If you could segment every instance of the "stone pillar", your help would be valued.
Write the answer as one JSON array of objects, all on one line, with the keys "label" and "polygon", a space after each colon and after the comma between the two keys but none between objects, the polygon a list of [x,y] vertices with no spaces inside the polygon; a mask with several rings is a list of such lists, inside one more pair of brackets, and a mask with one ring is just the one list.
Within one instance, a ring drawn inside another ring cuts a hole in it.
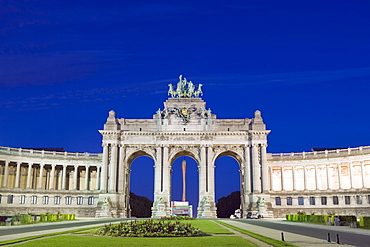
[{"label": "stone pillar", "polygon": [[281,170],[281,191],[285,191],[284,182],[284,168],[282,165]]},{"label": "stone pillar", "polygon": [[[126,149],[124,145],[121,145],[119,151],[119,156],[118,171],[119,173],[117,177],[118,177],[118,192],[121,193],[125,192],[126,191],[125,186],[126,188],[126,173],[127,169],[126,158]],[[154,166],[155,168],[155,165]]]},{"label": "stone pillar", "polygon": [[3,180],[3,184],[2,186],[3,188],[7,188],[9,186],[7,186],[9,170],[9,162],[7,161],[5,161],[4,172]]},{"label": "stone pillar", "polygon": [[89,167],[90,169],[89,165],[86,165],[85,172],[85,190],[88,191],[89,189],[89,179],[90,171]]},{"label": "stone pillar", "polygon": [[208,189],[207,185],[208,181],[207,176],[206,163],[205,159],[206,157],[205,146],[201,146],[200,155],[199,174],[199,198],[200,198],[208,192]]},{"label": "stone pillar", "polygon": [[107,191],[107,172],[109,160],[109,148],[108,144],[103,144],[103,157],[101,171],[100,190],[101,188],[102,193],[106,193]]},{"label": "stone pillar", "polygon": [[352,164],[349,160],[349,171],[350,185],[350,189],[353,189],[354,188],[353,184],[352,169]]},{"label": "stone pillar", "polygon": [[340,163],[337,164],[338,170],[338,177],[339,189],[343,189],[342,186],[342,182],[341,171],[341,167]]},{"label": "stone pillar", "polygon": [[162,180],[162,148],[158,146],[156,149],[156,155],[155,166],[154,187],[155,195],[159,196],[163,189]]},{"label": "stone pillar", "polygon": [[268,168],[267,163],[266,150],[267,144],[262,144],[261,147],[261,157],[262,175],[262,187],[263,193],[269,193],[270,189],[270,185],[268,177]]},{"label": "stone pillar", "polygon": [[364,161],[362,161],[360,162],[361,166],[361,174],[362,184],[362,188],[366,188],[365,185],[365,172],[364,165]]},{"label": "stone pillar", "polygon": [[97,178],[96,184],[96,188],[94,189],[99,190],[101,189],[100,184],[101,186],[101,179],[100,175],[101,176],[100,172],[101,168],[101,166],[97,166],[97,171],[96,180]]},{"label": "stone pillar", "polygon": [[318,180],[317,177],[318,179],[317,172],[317,165],[314,165],[315,177],[315,190],[318,190]]},{"label": "stone pillar", "polygon": [[31,188],[31,184],[32,170],[32,165],[33,165],[32,163],[28,163],[28,168],[27,181],[26,188],[29,189]]},{"label": "stone pillar", "polygon": [[260,165],[259,161],[258,144],[253,144],[252,147],[252,158],[253,176],[253,192],[256,193],[261,193],[261,172]]},{"label": "stone pillar", "polygon": [[250,148],[247,144],[244,148],[244,160],[243,158],[244,166],[244,194],[244,203],[247,203],[246,198],[247,200],[247,196],[251,191],[251,183],[250,168],[251,170],[250,163]]},{"label": "stone pillar", "polygon": [[39,179],[38,184],[38,189],[42,189],[43,176],[43,172],[44,164],[42,163],[40,163]]},{"label": "stone pillar", "polygon": [[292,190],[295,191],[296,189],[296,171],[295,166],[292,165],[291,168],[292,166]]},{"label": "stone pillar", "polygon": [[55,188],[54,184],[55,178],[55,166],[56,166],[55,164],[51,164],[52,168],[51,171],[50,180],[50,184],[49,188],[50,190],[54,190]]},{"label": "stone pillar", "polygon": [[330,185],[331,181],[329,174],[329,164],[326,164],[326,169],[327,183],[327,190],[331,190],[332,188],[331,183]]},{"label": "stone pillar", "polygon": [[73,190],[77,190],[78,188],[78,184],[77,186],[78,182],[78,167],[79,169],[78,165],[74,165],[74,169],[73,184]]},{"label": "stone pillar", "polygon": [[117,164],[117,160],[118,156],[117,155],[118,151],[118,147],[117,144],[111,144],[111,157],[109,165],[109,193],[115,193],[116,191],[116,178]]},{"label": "stone pillar", "polygon": [[[168,147],[166,144],[163,148],[163,155],[162,159],[163,163],[163,193],[165,197],[165,201],[167,204],[168,209],[166,210],[170,210],[171,190],[171,174],[170,169],[171,169],[169,161],[169,152]],[[167,212],[168,215],[166,216],[170,216],[170,211]]]},{"label": "stone pillar", "polygon": [[211,207],[210,208],[211,211],[209,217],[214,218],[218,217],[217,216],[215,198],[215,165],[214,165],[212,157],[213,157],[213,152],[211,148],[212,147],[206,147],[206,153],[208,168],[208,190],[209,202]]},{"label": "stone pillar", "polygon": [[307,189],[307,174],[306,167],[307,166],[303,165],[303,170],[304,184],[304,191],[308,190]]},{"label": "stone pillar", "polygon": [[63,165],[62,180],[62,190],[66,190],[66,179],[67,165],[65,164]]},{"label": "stone pillar", "polygon": [[21,171],[20,173],[21,163],[23,162],[17,162],[16,172],[15,187],[15,188],[19,188],[20,186],[20,179],[21,173],[20,175]]}]

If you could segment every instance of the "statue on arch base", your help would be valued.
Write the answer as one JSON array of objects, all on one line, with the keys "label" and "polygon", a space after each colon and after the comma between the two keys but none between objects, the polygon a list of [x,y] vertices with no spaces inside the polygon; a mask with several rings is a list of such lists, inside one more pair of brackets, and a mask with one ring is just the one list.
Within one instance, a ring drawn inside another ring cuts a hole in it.
[{"label": "statue on arch base", "polygon": [[217,209],[215,205],[214,201],[211,196],[201,196],[200,200],[199,201],[199,205],[197,209],[197,218],[217,218],[217,214],[216,211]]}]

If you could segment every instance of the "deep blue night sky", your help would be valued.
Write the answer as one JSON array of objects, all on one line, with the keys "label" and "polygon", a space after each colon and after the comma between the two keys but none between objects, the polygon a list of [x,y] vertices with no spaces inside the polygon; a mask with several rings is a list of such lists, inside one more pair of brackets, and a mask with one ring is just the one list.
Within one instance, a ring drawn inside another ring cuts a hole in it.
[{"label": "deep blue night sky", "polygon": [[[110,110],[115,110],[118,118],[151,118],[167,98],[168,83],[176,83],[180,74],[197,84],[203,83],[204,100],[218,118],[252,118],[255,110],[261,110],[265,123],[270,131],[268,152],[295,152],[308,151],[313,147],[353,147],[370,144],[369,84],[370,72],[370,1],[215,1],[185,1],[181,4],[174,1],[45,1],[10,1],[0,1],[0,145],[14,147],[63,147],[72,152],[101,152],[101,137],[97,130],[102,129]],[[225,196],[238,188],[238,165],[230,158],[216,163],[216,197]],[[152,194],[152,185],[136,185],[135,173],[154,168],[144,158],[133,162],[133,190],[139,194]],[[197,176],[196,165],[189,164],[189,169]],[[152,178],[152,172],[142,177]],[[233,174],[231,179],[224,174]],[[141,186],[147,190],[140,192]]]}]

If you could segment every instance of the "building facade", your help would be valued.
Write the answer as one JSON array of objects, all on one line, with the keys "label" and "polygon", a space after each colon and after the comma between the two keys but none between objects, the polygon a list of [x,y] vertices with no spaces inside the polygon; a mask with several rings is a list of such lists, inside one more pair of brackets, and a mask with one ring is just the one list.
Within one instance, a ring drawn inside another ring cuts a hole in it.
[{"label": "building facade", "polygon": [[158,109],[151,119],[134,119],[116,118],[115,111],[110,111],[103,129],[99,131],[102,135],[103,154],[57,152],[0,147],[0,214],[33,213],[74,213],[78,216],[99,217],[130,217],[129,197],[130,193],[130,166],[137,157],[144,156],[150,157],[154,162],[154,201],[152,209],[152,217],[157,218],[171,215],[171,179],[172,163],[180,156],[190,156],[197,162],[199,175],[199,202],[197,209],[197,218],[217,218],[215,199],[215,161],[221,156],[230,156],[238,162],[240,169],[241,210],[244,216],[249,212],[263,215],[265,217],[278,217],[299,212],[322,214],[330,213],[363,216],[370,216],[370,147],[362,147],[327,151],[280,154],[270,154],[266,152],[268,131],[259,110],[255,112],[253,118],[235,119],[218,119],[200,97],[202,93],[202,84],[196,85],[181,76],[176,88],[169,84],[169,97],[162,109]]}]

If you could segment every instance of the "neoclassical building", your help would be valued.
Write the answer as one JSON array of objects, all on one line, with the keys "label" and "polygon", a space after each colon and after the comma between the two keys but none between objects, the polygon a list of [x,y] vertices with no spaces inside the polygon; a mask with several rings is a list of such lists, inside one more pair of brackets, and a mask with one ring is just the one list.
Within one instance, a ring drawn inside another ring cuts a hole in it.
[{"label": "neoclassical building", "polygon": [[0,215],[22,213],[74,213],[78,216],[101,217],[130,217],[129,195],[130,185],[130,166],[135,159],[141,156],[150,157],[154,162],[154,201],[152,209],[152,217],[157,218],[171,215],[171,178],[172,164],[180,156],[190,156],[198,163],[199,195],[199,203],[197,207],[197,218],[217,218],[215,199],[215,161],[222,156],[230,156],[238,162],[240,169],[241,209],[244,216],[249,212],[262,214],[266,217],[278,217],[299,212],[322,214],[347,214],[361,216],[370,216],[370,146],[317,152],[271,154],[266,152],[269,130],[267,130],[260,111],[255,111],[253,118],[235,119],[218,119],[206,105],[202,98],[202,84],[196,85],[180,76],[176,89],[173,85],[169,84],[168,98],[162,109],[158,109],[151,119],[133,119],[117,118],[115,111],[110,111],[101,133],[103,150],[103,154],[75,153],[0,147]]}]

